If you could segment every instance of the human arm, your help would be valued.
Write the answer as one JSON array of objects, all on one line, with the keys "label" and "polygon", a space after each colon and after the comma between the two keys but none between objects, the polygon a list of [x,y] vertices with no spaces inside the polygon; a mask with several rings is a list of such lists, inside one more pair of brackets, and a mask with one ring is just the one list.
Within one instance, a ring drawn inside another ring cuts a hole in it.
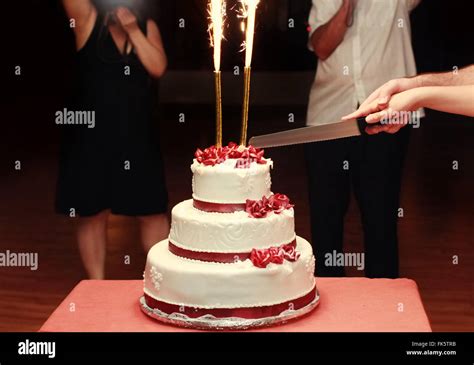
[{"label": "human arm", "polygon": [[83,47],[92,29],[96,14],[97,13],[95,8],[91,1],[92,0],[62,0],[63,5],[68,18],[74,21],[74,24],[73,28],[76,40],[76,46],[78,50]]},{"label": "human arm", "polygon": [[416,88],[425,87],[451,86],[474,85],[474,64],[459,70],[441,73],[422,74],[411,78],[403,78],[391,80],[373,92],[361,105],[357,111],[348,115],[343,118],[345,120],[368,116],[373,113],[386,109],[392,96],[399,93]]},{"label": "human arm", "polygon": [[472,85],[449,86],[445,87],[423,87],[417,90],[418,96],[418,104],[422,107],[448,113],[474,117],[474,84]]},{"label": "human arm", "polygon": [[460,85],[456,86],[427,86],[412,89],[393,95],[387,106],[384,110],[369,115],[366,119],[367,123],[371,124],[378,123],[384,120],[389,122],[366,127],[368,134],[376,134],[381,132],[394,133],[398,132],[402,127],[408,124],[409,120],[401,120],[395,121],[388,120],[394,115],[400,116],[417,110],[421,108],[427,108],[448,113],[464,115],[474,117],[474,85]]},{"label": "human arm", "polygon": [[116,11],[116,16],[121,26],[128,35],[130,41],[133,45],[139,59],[145,68],[152,77],[159,78],[165,73],[167,66],[167,59],[159,29],[155,22],[151,20],[148,20],[147,25],[147,36],[145,36],[138,25],[136,16],[129,10],[120,6]]},{"label": "human arm", "polygon": [[91,0],[62,0],[63,5],[65,10],[68,17],[75,19],[76,25],[80,26],[84,24],[91,15],[95,9],[93,4],[92,4]]},{"label": "human arm", "polygon": [[354,8],[354,0],[343,0],[343,3],[335,15],[326,23],[315,30],[312,35],[310,40],[312,48],[319,59],[324,60],[328,58],[337,48],[343,40],[348,27],[349,19],[352,16]]},{"label": "human arm", "polygon": [[423,0],[405,0],[409,12],[413,11],[421,2]]}]

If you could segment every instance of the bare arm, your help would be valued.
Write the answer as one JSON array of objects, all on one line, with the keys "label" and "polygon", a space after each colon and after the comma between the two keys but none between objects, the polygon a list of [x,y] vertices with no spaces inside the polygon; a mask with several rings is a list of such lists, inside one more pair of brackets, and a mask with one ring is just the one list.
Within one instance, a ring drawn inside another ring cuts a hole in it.
[{"label": "bare arm", "polygon": [[420,75],[415,77],[419,86],[451,86],[470,85],[474,85],[474,65],[470,65],[457,71],[452,71],[443,73],[425,74]]},{"label": "bare arm", "polygon": [[418,104],[419,106],[448,113],[464,115],[474,117],[474,84],[470,85],[448,86],[444,87],[440,86],[424,87],[417,89],[418,93]]},{"label": "bare arm", "polygon": [[140,30],[129,33],[130,39],[136,49],[138,57],[144,66],[153,77],[160,78],[165,73],[167,66],[167,57],[163,45],[160,32],[155,22],[150,21],[147,25],[148,31],[148,39]]},{"label": "bare arm", "polygon": [[84,45],[92,30],[95,19],[96,14],[96,10],[94,6],[90,0],[62,0],[66,13],[69,18],[74,20],[74,30],[76,41],[76,48],[81,49]]},{"label": "bare arm", "polygon": [[95,9],[91,1],[92,0],[62,0],[62,2],[68,17],[75,19],[77,27],[78,26],[82,25],[87,22],[88,18],[93,12]]},{"label": "bare arm", "polygon": [[395,94],[416,88],[434,86],[451,86],[474,85],[474,65],[470,65],[457,71],[453,71],[441,73],[424,74],[409,78],[404,78],[392,80],[388,82],[372,93],[356,112],[344,117],[343,119],[349,119],[363,117],[387,108],[389,101]]},{"label": "bare arm", "polygon": [[[474,117],[474,85],[461,85],[457,86],[435,86],[415,88],[393,95],[388,104],[387,109],[369,115],[366,119],[369,124],[381,122],[383,124],[377,124],[367,127],[367,133],[372,134],[376,134],[381,132],[396,133],[410,121],[400,119],[396,120],[390,120],[393,115],[406,116],[406,112],[413,112],[423,107],[448,113],[463,115]],[[390,123],[383,122],[388,120]]]},{"label": "bare arm", "polygon": [[352,0],[343,0],[343,4],[339,10],[331,20],[316,30],[311,37],[311,43],[316,54],[319,59],[324,60],[328,58],[335,50],[343,40],[348,27],[348,19],[352,14],[354,5]]},{"label": "bare arm", "polygon": [[117,17],[123,28],[127,33],[131,42],[136,50],[138,57],[145,68],[152,77],[159,78],[163,75],[167,67],[167,59],[158,27],[154,21],[149,20],[147,24],[147,30],[148,36],[145,36],[139,27],[135,16],[126,8],[118,8],[116,13]]}]

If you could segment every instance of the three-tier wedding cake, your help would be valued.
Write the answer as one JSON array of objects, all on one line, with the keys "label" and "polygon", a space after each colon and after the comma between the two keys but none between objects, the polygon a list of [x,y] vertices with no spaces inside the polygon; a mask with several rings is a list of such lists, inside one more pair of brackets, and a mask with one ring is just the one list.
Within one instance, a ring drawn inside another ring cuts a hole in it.
[{"label": "three-tier wedding cake", "polygon": [[155,245],[148,254],[144,277],[144,295],[141,299],[142,308],[148,315],[169,323],[200,328],[245,328],[278,323],[306,314],[317,305],[319,299],[314,278],[315,261],[311,246],[305,239],[295,235],[293,206],[285,195],[272,193],[270,173],[274,162],[264,157],[263,151],[250,147],[243,147],[232,143],[224,147],[212,147],[203,151],[198,150],[191,168],[193,173],[193,199],[182,202],[173,208],[171,231],[168,239]]}]

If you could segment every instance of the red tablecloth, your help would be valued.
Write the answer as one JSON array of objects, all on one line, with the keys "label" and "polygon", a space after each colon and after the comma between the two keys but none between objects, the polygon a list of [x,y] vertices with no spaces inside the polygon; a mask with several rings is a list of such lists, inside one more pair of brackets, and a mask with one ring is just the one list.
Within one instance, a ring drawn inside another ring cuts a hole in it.
[{"label": "red tablecloth", "polygon": [[[426,332],[432,331],[422,304],[416,283],[408,279],[400,279],[394,280],[384,279],[348,278],[318,278],[317,283],[321,298],[320,303],[314,312],[303,318],[277,327],[261,329],[256,331],[291,332],[381,332],[413,331]],[[138,301],[143,289],[143,281],[81,281],[54,312],[39,331],[48,332],[171,332],[186,330],[159,323],[142,313]]]}]

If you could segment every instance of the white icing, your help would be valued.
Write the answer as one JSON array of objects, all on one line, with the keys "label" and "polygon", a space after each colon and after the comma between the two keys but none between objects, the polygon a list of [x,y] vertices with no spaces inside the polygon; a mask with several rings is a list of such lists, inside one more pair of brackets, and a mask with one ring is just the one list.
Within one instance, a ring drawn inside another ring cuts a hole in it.
[{"label": "white icing", "polygon": [[161,286],[161,282],[163,281],[163,276],[153,265],[150,269],[150,278],[153,285],[156,291],[159,291]]},{"label": "white icing", "polygon": [[[255,267],[250,260],[231,264],[210,264],[205,262],[185,260],[169,252],[167,241],[163,241],[154,246],[148,254],[145,272],[145,293],[156,299],[170,304],[203,308],[233,308],[267,306],[287,302],[306,295],[314,288],[315,280],[313,275],[309,276],[307,266],[308,261],[313,256],[310,244],[298,236],[297,241],[297,249],[301,254],[300,259],[295,262],[286,261],[281,265],[271,264],[265,269]],[[151,276],[151,268],[155,268],[163,277],[158,291]]]},{"label": "white icing", "polygon": [[271,213],[265,218],[252,218],[244,211],[229,213],[210,213],[201,211],[193,207],[193,200],[187,200],[175,206],[172,211],[172,221],[169,239],[173,244],[185,249],[201,252],[230,252],[234,253],[249,252],[254,248],[267,248],[290,243],[295,239],[294,210],[288,209],[279,214]]},{"label": "white icing", "polygon": [[193,174],[193,179],[192,183],[193,191],[193,198],[205,202],[235,204],[245,203],[247,199],[258,200],[265,196],[271,195],[271,180],[270,171],[273,166],[272,159],[266,159],[266,164],[251,163],[249,168],[234,168],[237,160],[233,159],[228,159],[222,163],[214,166],[207,166],[199,163],[195,160],[191,167]]},{"label": "white icing", "polygon": [[307,258],[306,267],[307,272],[309,277],[311,278],[314,277],[315,271],[315,259],[314,255],[311,255],[311,256]]}]

